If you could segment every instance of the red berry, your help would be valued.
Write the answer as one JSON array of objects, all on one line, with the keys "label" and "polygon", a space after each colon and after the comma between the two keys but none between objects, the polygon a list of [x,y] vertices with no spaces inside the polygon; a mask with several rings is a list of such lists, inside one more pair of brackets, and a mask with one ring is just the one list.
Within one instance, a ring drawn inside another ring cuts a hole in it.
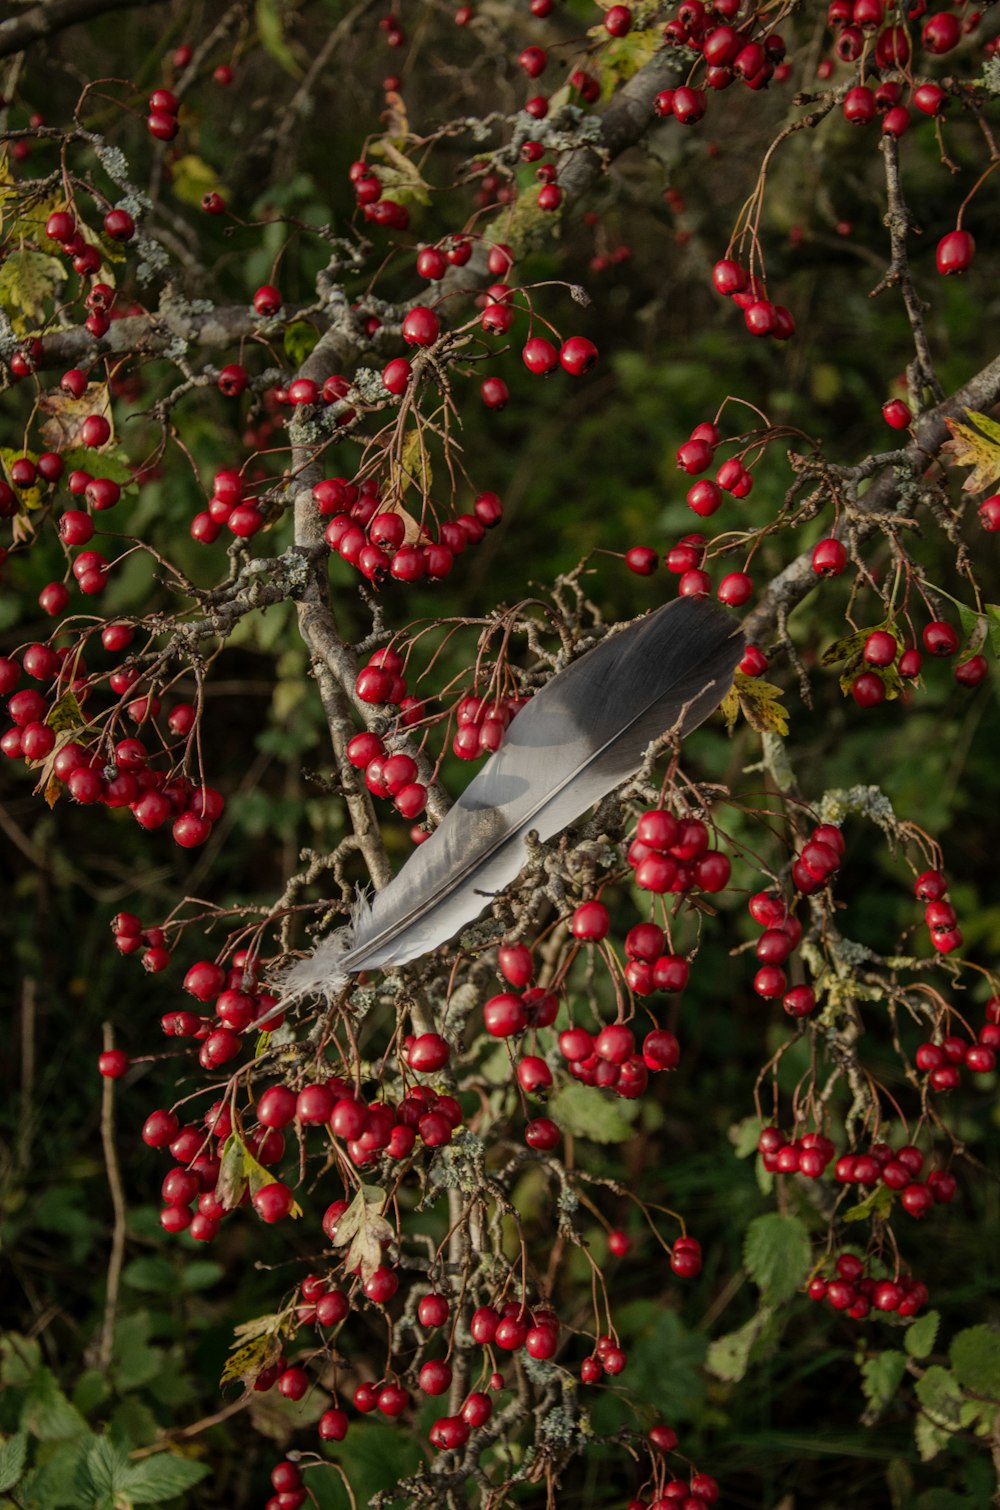
[{"label": "red berry", "polygon": [[937,270],[943,275],[948,276],[965,272],[972,263],[975,253],[975,241],[970,233],[960,228],[946,234],[938,243],[936,254]]},{"label": "red berry", "polygon": [[594,343],[583,337],[573,336],[563,343],[559,353],[559,363],[567,373],[573,376],[585,375],[596,363],[598,358],[598,350]]}]

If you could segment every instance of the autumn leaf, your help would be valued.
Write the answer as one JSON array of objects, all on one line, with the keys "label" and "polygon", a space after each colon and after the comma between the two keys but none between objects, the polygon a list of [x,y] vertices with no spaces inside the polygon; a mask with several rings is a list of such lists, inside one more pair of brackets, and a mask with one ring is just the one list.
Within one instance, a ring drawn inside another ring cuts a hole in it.
[{"label": "autumn leaf", "polygon": [[[220,1170],[214,1195],[226,1209],[233,1209],[240,1204],[245,1189],[248,1184],[251,1195],[275,1181],[275,1176],[256,1160],[247,1146],[236,1133],[232,1133],[226,1141],[222,1152]],[[294,1200],[289,1213],[294,1218],[302,1217],[302,1209]]]},{"label": "autumn leaf", "polygon": [[281,1355],[283,1335],[287,1329],[287,1317],[285,1313],[275,1313],[259,1317],[234,1328],[234,1336],[239,1339],[224,1368],[220,1380],[221,1385],[241,1379],[251,1385],[263,1370],[275,1361]]},{"label": "autumn leaf", "polygon": [[758,677],[750,677],[737,670],[734,686],[738,696],[740,706],[748,723],[758,732],[773,732],[783,737],[787,736],[789,728],[786,710],[778,700],[784,696],[783,689]]},{"label": "autumn leaf", "polygon": [[945,422],[953,438],[941,447],[942,454],[949,454],[953,465],[973,468],[962,484],[962,491],[974,493],[990,488],[1000,479],[1000,424],[980,412],[969,410],[966,415],[973,425],[968,425],[946,418]]},{"label": "autumn leaf", "polygon": [[47,314],[47,307],[65,278],[65,269],[59,259],[49,254],[27,249],[10,251],[0,268],[0,307],[6,311],[15,334],[25,335],[38,328]]},{"label": "autumn leaf", "polygon": [[363,1184],[346,1211],[338,1220],[333,1241],[335,1246],[349,1245],[344,1261],[345,1267],[350,1274],[359,1269],[363,1280],[367,1280],[382,1263],[382,1243],[393,1238],[393,1228],[380,1213],[385,1201],[385,1193],[378,1187]]},{"label": "autumn leaf", "polygon": [[104,383],[91,383],[77,399],[57,389],[47,391],[39,398],[38,409],[49,417],[40,426],[41,434],[49,450],[61,453],[73,447],[84,446],[81,431],[87,417],[94,414],[103,415],[112,427],[111,436],[102,451],[114,445],[113,419],[108,385]]}]

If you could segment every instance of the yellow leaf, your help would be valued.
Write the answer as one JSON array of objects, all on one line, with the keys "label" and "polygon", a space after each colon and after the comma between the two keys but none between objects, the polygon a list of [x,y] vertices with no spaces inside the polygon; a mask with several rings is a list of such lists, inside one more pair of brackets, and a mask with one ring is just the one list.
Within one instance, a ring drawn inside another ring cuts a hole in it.
[{"label": "yellow leaf", "polygon": [[48,307],[66,275],[63,265],[55,256],[28,249],[10,251],[0,268],[0,308],[4,309],[16,334],[27,335],[40,326],[49,311]]},{"label": "yellow leaf", "polygon": [[735,726],[739,712],[739,695],[734,684],[727,693],[719,707],[728,729],[732,731]]},{"label": "yellow leaf", "polygon": [[[10,476],[10,469],[13,462],[22,457],[26,456],[33,461],[37,461],[37,454],[20,448],[0,448],[0,455],[7,478],[18,502],[19,508],[18,512],[21,517],[40,508],[43,502],[42,487],[38,483],[28,486],[16,486]],[[33,527],[28,533],[34,533]]]},{"label": "yellow leaf", "polygon": [[194,154],[185,154],[173,164],[172,171],[171,188],[174,195],[184,202],[197,207],[207,193],[220,191],[222,187],[214,169],[201,158]]},{"label": "yellow leaf", "polygon": [[787,712],[778,700],[784,696],[783,690],[775,685],[759,678],[753,678],[737,671],[735,681],[741,708],[749,724],[758,732],[774,732],[785,738],[788,732]]},{"label": "yellow leaf", "polygon": [[946,418],[945,422],[953,438],[941,447],[942,454],[949,454],[953,465],[974,468],[961,484],[963,491],[975,493],[990,488],[1000,477],[1000,427],[986,416],[973,411],[967,411],[967,416],[977,428]]}]

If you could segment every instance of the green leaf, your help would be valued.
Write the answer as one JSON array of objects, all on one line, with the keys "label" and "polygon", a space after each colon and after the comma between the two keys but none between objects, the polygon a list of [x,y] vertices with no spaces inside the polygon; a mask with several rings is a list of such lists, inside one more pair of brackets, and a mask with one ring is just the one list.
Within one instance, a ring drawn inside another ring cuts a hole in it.
[{"label": "green leaf", "polygon": [[140,1387],[151,1382],[159,1372],[163,1358],[163,1350],[149,1345],[148,1341],[151,1329],[151,1318],[147,1312],[140,1311],[120,1319],[116,1327],[113,1351],[113,1364],[117,1386],[120,1391],[126,1391]]},{"label": "green leaf", "polygon": [[926,1416],[920,1415],[915,1424],[915,1437],[918,1453],[922,1461],[929,1461],[950,1444],[951,1435],[948,1431],[937,1425]]},{"label": "green leaf", "polygon": [[283,341],[285,353],[294,366],[299,368],[318,343],[319,334],[312,325],[304,321],[296,321],[289,325],[285,331]]},{"label": "green leaf", "polygon": [[924,1412],[934,1423],[953,1430],[959,1427],[963,1400],[961,1390],[953,1372],[939,1365],[931,1365],[917,1382],[916,1395]]},{"label": "green leaf", "polygon": [[578,1137],[584,1137],[594,1142],[607,1144],[624,1142],[631,1134],[637,1103],[607,1096],[598,1089],[575,1082],[564,1087],[549,1101],[549,1114],[562,1130]]},{"label": "green leaf", "polygon": [[72,1403],[82,1414],[87,1415],[103,1403],[108,1397],[110,1391],[106,1375],[103,1370],[91,1368],[84,1370],[75,1383],[72,1395]]},{"label": "green leaf", "polygon": [[729,1140],[734,1146],[736,1156],[742,1159],[747,1158],[757,1152],[760,1134],[763,1124],[762,1119],[754,1115],[745,1118],[730,1127],[728,1133]]},{"label": "green leaf", "polygon": [[89,1505],[95,1503],[103,1504],[105,1500],[114,1496],[125,1487],[124,1481],[129,1469],[128,1456],[106,1436],[92,1438],[79,1464],[77,1483],[83,1503]]},{"label": "green leaf", "polygon": [[118,448],[107,451],[79,447],[66,450],[61,453],[67,474],[75,470],[87,471],[91,477],[109,478],[123,486],[130,485],[136,489],[135,479],[125,460],[125,453]]},{"label": "green leaf", "polygon": [[176,1289],[177,1283],[177,1275],[174,1267],[167,1258],[161,1255],[145,1255],[132,1260],[122,1271],[122,1282],[133,1289],[155,1293],[169,1293]]},{"label": "green leaf", "polygon": [[5,1439],[0,1445],[0,1492],[5,1492],[13,1488],[18,1482],[23,1474],[27,1452],[27,1434],[21,1431]]},{"label": "green leaf", "polygon": [[861,1368],[861,1380],[863,1393],[870,1403],[871,1411],[866,1414],[865,1424],[870,1424],[893,1398],[906,1372],[906,1355],[894,1350],[887,1350],[865,1360]]},{"label": "green leaf", "polygon": [[191,1292],[209,1288],[217,1283],[223,1276],[225,1272],[224,1266],[213,1260],[196,1260],[185,1264],[180,1274],[180,1283],[183,1290]]},{"label": "green leaf", "polygon": [[210,1471],[208,1465],[168,1452],[163,1452],[128,1465],[122,1487],[135,1505],[162,1503],[181,1494],[206,1477]]},{"label": "green leaf", "polygon": [[994,656],[1000,658],[1000,605],[986,603],[985,610],[988,622],[988,632],[990,643]]},{"label": "green leaf", "polygon": [[950,1358],[959,1383],[977,1395],[1000,1401],[1000,1332],[984,1323],[961,1331],[953,1339],[950,1349]]},{"label": "green leaf", "polygon": [[43,1442],[51,1442],[69,1440],[87,1431],[87,1422],[64,1394],[49,1368],[42,1368],[32,1381],[22,1408],[20,1426]]},{"label": "green leaf", "polygon": [[275,0],[257,0],[255,11],[255,19],[262,46],[284,70],[294,77],[299,77],[302,71],[284,36],[283,7]]},{"label": "green leaf", "polygon": [[803,1281],[810,1265],[811,1251],[808,1233],[799,1218],[768,1213],[753,1220],[747,1230],[744,1246],[744,1265],[760,1291],[765,1305],[773,1307],[794,1295]]},{"label": "green leaf", "polygon": [[846,1222],[866,1221],[873,1216],[884,1217],[888,1215],[892,1207],[893,1198],[891,1188],[881,1185],[872,1189],[863,1200],[844,1212],[843,1219]]},{"label": "green leaf", "polygon": [[907,1354],[916,1359],[921,1359],[929,1355],[935,1342],[940,1321],[940,1313],[932,1309],[918,1319],[913,1321],[905,1331],[903,1340]]},{"label": "green leaf", "polygon": [[22,1388],[29,1384],[42,1368],[40,1344],[35,1340],[26,1338],[14,1331],[0,1339],[0,1369],[4,1383],[7,1387]]},{"label": "green leaf", "polygon": [[713,1341],[709,1346],[705,1365],[708,1371],[716,1377],[727,1382],[737,1383],[744,1377],[750,1364],[752,1351],[772,1316],[765,1307],[739,1329]]}]

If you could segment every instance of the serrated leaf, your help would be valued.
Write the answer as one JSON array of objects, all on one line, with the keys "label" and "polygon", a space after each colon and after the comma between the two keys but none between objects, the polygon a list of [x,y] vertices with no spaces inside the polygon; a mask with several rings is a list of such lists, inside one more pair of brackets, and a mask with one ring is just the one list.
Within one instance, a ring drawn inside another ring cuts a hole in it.
[{"label": "serrated leaf", "polygon": [[940,1313],[932,1310],[910,1323],[905,1332],[903,1341],[907,1354],[916,1359],[921,1359],[929,1355],[933,1347],[937,1334],[940,1321]]},{"label": "serrated leaf", "polygon": [[548,1102],[548,1113],[563,1131],[602,1144],[621,1143],[632,1135],[632,1125],[637,1112],[637,1103],[605,1095],[600,1089],[575,1082],[562,1087]]},{"label": "serrated leaf", "polygon": [[318,343],[319,334],[313,326],[305,321],[294,321],[286,328],[283,339],[285,354],[296,368],[302,364]]},{"label": "serrated leaf", "polygon": [[[113,420],[108,384],[91,382],[78,398],[57,389],[45,391],[38,399],[38,410],[49,417],[40,425],[40,433],[49,450],[61,453],[78,447],[84,458],[80,463],[80,469],[93,472],[88,459],[112,450],[115,445]],[[87,417],[94,414],[103,416],[111,427],[111,433],[104,447],[97,450],[85,446],[82,437],[82,427]]]},{"label": "serrated leaf", "polygon": [[379,1187],[362,1185],[342,1216],[338,1219],[333,1244],[338,1247],[348,1246],[344,1261],[347,1272],[360,1271],[363,1280],[367,1280],[382,1263],[382,1243],[392,1239],[394,1229],[381,1213],[386,1199],[385,1192]]},{"label": "serrated leaf", "polygon": [[810,1267],[811,1247],[807,1230],[798,1218],[777,1213],[768,1213],[754,1219],[748,1227],[744,1243],[743,1259],[745,1268],[761,1292],[762,1298],[767,1306],[774,1307],[793,1296],[802,1283]]},{"label": "serrated leaf", "polygon": [[940,1365],[931,1365],[916,1383],[916,1394],[924,1413],[937,1424],[953,1429],[958,1427],[963,1399],[960,1387],[953,1373]]},{"label": "serrated leaf", "polygon": [[5,1439],[0,1445],[0,1493],[5,1492],[15,1487],[23,1475],[27,1452],[27,1435],[22,1430]]},{"label": "serrated leaf", "polygon": [[234,1328],[234,1334],[243,1339],[233,1350],[224,1367],[220,1379],[221,1386],[239,1379],[251,1385],[264,1369],[276,1361],[282,1350],[282,1341],[286,1327],[285,1313],[276,1313],[257,1318]]},{"label": "serrated leaf", "polygon": [[959,1332],[952,1341],[949,1354],[958,1382],[975,1394],[1000,1402],[1000,1331],[982,1323]]},{"label": "serrated leaf", "polygon": [[845,697],[851,695],[853,684],[860,672],[874,674],[884,684],[886,700],[895,700],[900,694],[902,684],[895,664],[884,667],[870,665],[862,660],[860,656],[849,662],[839,680],[840,687]]},{"label": "serrated leaf", "polygon": [[55,732],[77,731],[87,726],[88,720],[76,695],[71,688],[60,696],[47,715],[45,722]]},{"label": "serrated leaf", "polygon": [[861,1380],[863,1392],[870,1405],[870,1411],[866,1413],[865,1424],[872,1424],[875,1418],[892,1400],[906,1372],[906,1355],[894,1350],[887,1350],[865,1360],[861,1368]]},{"label": "serrated leaf", "polygon": [[163,1452],[127,1465],[121,1487],[135,1505],[160,1503],[178,1496],[206,1477],[210,1471],[207,1465],[170,1452]]},{"label": "serrated leaf", "polygon": [[855,1222],[867,1220],[874,1216],[885,1218],[891,1210],[893,1201],[892,1191],[888,1186],[880,1185],[870,1191],[863,1200],[844,1212],[843,1217],[844,1222]]},{"label": "serrated leaf", "polygon": [[966,412],[970,425],[948,418],[944,419],[952,438],[941,447],[942,454],[950,455],[953,465],[973,468],[962,484],[962,491],[974,493],[988,489],[1000,478],[1000,427],[987,416],[971,410]]},{"label": "serrated leaf", "polygon": [[739,693],[740,705],[749,725],[758,732],[773,732],[782,737],[787,736],[789,728],[786,711],[778,700],[784,696],[783,690],[775,685],[759,678],[751,678],[737,672],[735,684]]},{"label": "serrated leaf", "polygon": [[125,1488],[124,1480],[130,1467],[126,1453],[104,1435],[91,1440],[79,1464],[78,1481],[83,1503],[103,1502],[107,1498],[115,1496]]},{"label": "serrated leaf", "polygon": [[929,1461],[950,1444],[951,1433],[937,1425],[926,1416],[920,1415],[915,1422],[915,1439],[919,1457],[924,1462]]},{"label": "serrated leaf", "polygon": [[22,1407],[19,1426],[43,1442],[69,1441],[87,1430],[87,1423],[81,1414],[70,1402],[60,1387],[55,1377],[48,1368],[42,1368],[32,1380]]},{"label": "serrated leaf", "polygon": [[706,1369],[716,1377],[727,1382],[737,1383],[745,1376],[751,1360],[751,1353],[772,1315],[765,1307],[737,1330],[713,1341],[708,1348],[705,1364]]},{"label": "serrated leaf", "polygon": [[49,305],[66,276],[65,268],[59,259],[48,254],[26,248],[11,251],[0,266],[0,308],[4,309],[16,334],[26,335],[38,329],[46,317]]},{"label": "serrated leaf", "polygon": [[84,447],[73,447],[61,453],[67,474],[75,470],[87,471],[92,477],[109,478],[123,487],[130,487],[133,491],[137,490],[135,478],[120,447],[108,450],[95,451]]}]

